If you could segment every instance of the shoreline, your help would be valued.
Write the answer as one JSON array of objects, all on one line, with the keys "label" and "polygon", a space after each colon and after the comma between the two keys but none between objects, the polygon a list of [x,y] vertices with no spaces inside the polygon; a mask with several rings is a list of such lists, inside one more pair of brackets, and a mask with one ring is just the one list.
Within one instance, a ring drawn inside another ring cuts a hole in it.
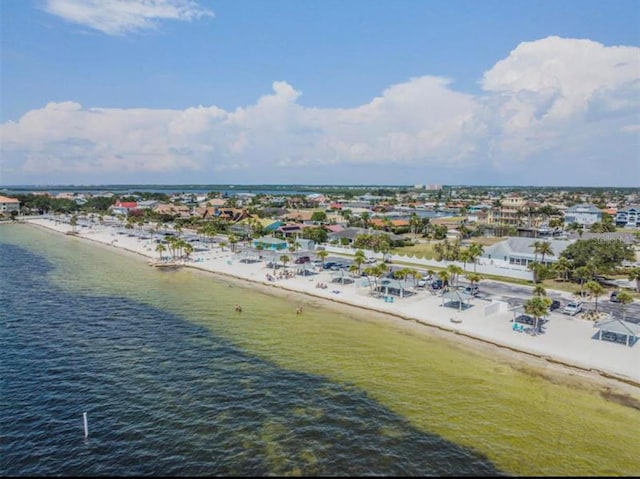
[{"label": "shoreline", "polygon": [[[182,266],[218,279],[231,280],[240,285],[254,287],[267,294],[289,297],[293,296],[297,302],[317,301],[319,306],[361,317],[366,313],[366,320],[382,321],[407,330],[412,334],[427,334],[443,339],[453,345],[462,347],[478,353],[497,357],[514,369],[555,382],[559,382],[589,390],[595,390],[609,399],[640,410],[640,371],[636,377],[591,364],[585,364],[555,354],[551,348],[535,351],[504,340],[504,334],[494,337],[476,334],[463,326],[480,319],[478,310],[475,315],[467,314],[480,309],[474,307],[462,312],[445,308],[439,310],[439,298],[428,296],[424,299],[433,304],[417,304],[421,298],[397,298],[396,302],[389,304],[356,290],[355,284],[341,285],[331,284],[325,271],[310,279],[304,276],[270,282],[265,279],[264,271],[271,272],[261,263],[241,263],[235,260],[232,251],[207,251],[203,254],[195,252],[192,256],[205,258],[202,262],[188,262]],[[115,234],[108,228],[68,235],[90,241],[94,244],[134,256],[141,260],[149,260],[157,257],[156,251],[151,251],[138,239]],[[543,338],[524,335],[511,331],[510,313],[495,313],[483,321],[504,322],[504,330],[514,338],[535,341]],[[636,348],[595,340],[588,344],[617,348],[619,353],[626,348],[627,355],[620,355],[640,369],[640,355]],[[54,224],[51,220],[33,219],[23,223],[63,235],[67,235],[68,225]],[[329,283],[329,288],[318,290],[307,283],[319,281]],[[450,327],[445,316],[462,318],[460,323]],[[418,311],[428,317],[419,317]],[[330,291],[341,291],[337,295]],[[572,324],[579,324],[574,319]]]}]

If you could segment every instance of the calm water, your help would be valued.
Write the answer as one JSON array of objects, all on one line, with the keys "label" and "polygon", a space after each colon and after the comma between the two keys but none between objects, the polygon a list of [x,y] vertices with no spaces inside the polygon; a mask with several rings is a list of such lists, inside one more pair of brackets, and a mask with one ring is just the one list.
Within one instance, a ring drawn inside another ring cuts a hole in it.
[{"label": "calm water", "polygon": [[[398,475],[638,474],[640,411],[605,400],[597,393],[546,381],[532,370],[509,367],[496,360],[393,324],[328,310],[307,299],[303,316],[294,315],[300,297],[278,298],[191,271],[160,272],[135,259],[70,238],[26,226],[0,225],[0,397],[0,474],[5,475]],[[83,438],[82,415],[88,412],[90,437]],[[244,306],[241,315],[232,310],[238,301]]]}]

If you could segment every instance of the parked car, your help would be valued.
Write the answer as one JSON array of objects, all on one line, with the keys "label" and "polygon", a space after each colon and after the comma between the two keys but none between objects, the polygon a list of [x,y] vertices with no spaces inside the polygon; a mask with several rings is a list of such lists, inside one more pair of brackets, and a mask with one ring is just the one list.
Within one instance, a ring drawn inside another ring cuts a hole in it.
[{"label": "parked car", "polygon": [[333,262],[325,262],[323,265],[323,269],[328,270],[329,270],[337,263]]},{"label": "parked car", "polygon": [[620,292],[621,291],[613,291],[610,296],[609,300],[611,301],[609,302],[619,302],[618,296]]},{"label": "parked car", "polygon": [[556,300],[553,300],[549,308],[549,311],[553,311],[559,309],[561,305],[560,301]]},{"label": "parked car", "polygon": [[445,284],[442,279],[435,279],[431,284],[431,288],[434,290],[438,290],[442,289],[445,285]]},{"label": "parked car", "polygon": [[579,301],[571,301],[563,308],[562,312],[569,315],[574,316],[579,313],[583,310],[583,303]]},{"label": "parked car", "polygon": [[479,293],[479,285],[474,283],[465,287],[464,292],[473,296],[477,296]]},{"label": "parked car", "polygon": [[427,280],[423,278],[422,278],[417,281],[416,286],[419,288],[425,288],[427,285]]},{"label": "parked car", "polygon": [[294,261],[295,264],[301,264],[310,263],[310,261],[311,261],[309,256],[303,256],[296,258]]}]

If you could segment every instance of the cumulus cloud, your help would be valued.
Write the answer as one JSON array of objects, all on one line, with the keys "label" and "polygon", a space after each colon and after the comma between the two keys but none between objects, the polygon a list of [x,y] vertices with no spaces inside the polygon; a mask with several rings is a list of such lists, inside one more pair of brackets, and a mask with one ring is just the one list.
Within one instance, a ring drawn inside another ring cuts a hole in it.
[{"label": "cumulus cloud", "polygon": [[189,21],[206,16],[214,16],[212,12],[200,6],[192,0],[140,0],[136,1],[126,0],[46,0],[45,11],[71,22],[86,26],[110,35],[121,35],[145,29],[155,28],[159,20],[178,20]]},{"label": "cumulus cloud", "polygon": [[[351,108],[309,108],[298,103],[301,93],[284,80],[272,83],[272,91],[251,104],[227,111],[216,106],[200,106],[179,110],[90,108],[74,102],[50,103],[0,127],[5,176],[18,178],[45,177],[50,172],[98,176],[108,173],[183,175],[187,172],[204,184],[223,172],[234,172],[230,179],[280,183],[296,176],[312,183],[328,167],[345,167],[337,182],[358,182],[361,178],[348,176],[349,171],[378,172],[384,176],[366,181],[387,181],[391,171],[400,182],[414,183],[416,170],[427,176],[435,170],[460,178],[463,172],[474,172],[467,182],[493,183],[499,180],[519,184],[618,184],[639,184],[638,117],[640,110],[640,49],[633,47],[608,47],[592,41],[551,37],[537,41],[523,43],[485,72],[482,81],[483,94],[472,95],[454,90],[449,79],[431,76],[417,77],[389,87],[367,103]],[[415,172],[401,178],[401,171]]]}]

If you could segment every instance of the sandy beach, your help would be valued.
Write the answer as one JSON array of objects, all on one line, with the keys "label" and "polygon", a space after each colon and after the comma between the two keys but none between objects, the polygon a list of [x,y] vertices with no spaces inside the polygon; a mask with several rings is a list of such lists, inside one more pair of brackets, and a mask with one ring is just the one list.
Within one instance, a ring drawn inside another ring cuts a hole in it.
[{"label": "sandy beach", "polygon": [[[425,291],[419,291],[414,295],[389,302],[372,295],[368,286],[362,284],[360,280],[344,285],[333,282],[329,272],[324,271],[308,276],[298,276],[270,281],[267,277],[273,274],[273,269],[266,266],[266,261],[250,263],[240,262],[241,256],[226,249],[215,248],[211,250],[194,252],[184,266],[205,272],[254,283],[258,287],[274,294],[296,295],[295,306],[312,307],[320,300],[323,306],[336,307],[342,310],[354,307],[361,311],[365,309],[380,317],[403,322],[408,329],[430,327],[433,333],[479,348],[496,355],[506,355],[523,363],[562,371],[575,378],[577,383],[586,377],[636,393],[640,387],[640,349],[637,344],[632,347],[597,339],[598,330],[591,321],[566,316],[559,313],[551,313],[542,334],[533,335],[513,330],[513,312],[507,310],[505,304],[493,304],[486,300],[476,298],[471,301],[472,307],[461,311],[443,305],[442,298]],[[159,259],[152,241],[116,234],[115,229],[102,226],[80,229],[75,237],[93,241],[104,246],[136,254],[148,259]],[[25,222],[64,234],[70,230],[69,225],[35,217]],[[319,283],[327,285],[326,289],[316,287]]]}]

